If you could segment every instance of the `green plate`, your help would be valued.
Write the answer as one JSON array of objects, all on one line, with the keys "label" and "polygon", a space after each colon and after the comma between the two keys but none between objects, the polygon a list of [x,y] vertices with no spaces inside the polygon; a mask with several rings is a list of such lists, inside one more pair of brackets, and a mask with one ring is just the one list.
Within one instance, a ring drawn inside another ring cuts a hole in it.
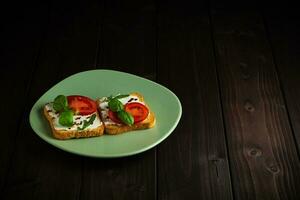
[{"label": "green plate", "polygon": [[[179,100],[175,94],[165,87],[158,84],[152,81],[127,73],[109,70],[92,70],[75,74],[63,80],[51,88],[43,95],[39,99],[34,105],[30,113],[30,123],[32,128],[38,136],[50,144],[60,149],[73,153],[85,156],[106,158],[127,156],[139,153],[147,150],[158,144],[171,134],[177,125],[180,119],[182,111],[181,105]],[[149,106],[154,112],[156,116],[156,124],[154,128],[145,130],[133,131],[118,135],[113,136],[109,135],[104,135],[99,137],[78,139],[62,140],[58,140],[52,137],[50,126],[43,115],[42,110],[45,103],[53,101],[56,96],[60,94],[68,95],[77,94],[88,96],[95,99],[98,97],[134,92],[136,91],[144,95],[145,100]]]}]

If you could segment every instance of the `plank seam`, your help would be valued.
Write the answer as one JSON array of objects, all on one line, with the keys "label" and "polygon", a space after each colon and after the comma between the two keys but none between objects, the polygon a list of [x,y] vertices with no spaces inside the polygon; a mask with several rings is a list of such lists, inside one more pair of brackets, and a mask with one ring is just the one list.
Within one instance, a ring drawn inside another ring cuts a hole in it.
[{"label": "plank seam", "polygon": [[287,101],[286,96],[283,85],[283,81],[282,81],[280,76],[279,75],[279,68],[274,55],[274,46],[271,44],[273,44],[271,40],[271,34],[268,26],[266,20],[265,14],[261,11],[260,10],[261,19],[262,17],[263,25],[265,30],[267,43],[270,48],[270,52],[272,57],[272,62],[273,60],[275,74],[277,77],[279,85],[281,92],[281,94],[285,107],[288,120],[292,134],[294,145],[295,145],[297,150],[297,155],[299,159],[300,157],[300,148],[297,143],[294,126],[293,125],[289,110],[289,107]]},{"label": "plank seam", "polygon": [[212,45],[213,55],[215,59],[215,72],[217,81],[218,91],[219,104],[221,109],[221,114],[223,126],[226,148],[227,160],[229,168],[229,178],[230,176],[229,182],[230,180],[231,195],[232,199],[235,200],[234,192],[234,188],[232,184],[232,176],[231,161],[228,146],[228,142],[226,126],[224,118],[224,110],[221,95],[222,97],[222,93],[220,85],[221,85],[220,80],[218,66],[218,61],[217,63],[218,58],[216,50],[215,35],[215,31],[213,26],[212,11],[211,13],[212,6],[210,0],[209,2],[209,6],[208,11],[209,21],[211,36]]},{"label": "plank seam", "polygon": [[[103,49],[101,41],[103,41],[103,28],[104,10],[105,0],[104,0],[100,2],[101,9],[100,20],[99,18],[95,19],[97,20],[97,28],[98,26],[97,34],[97,38],[96,42],[97,44],[95,52],[94,66],[92,67],[96,70],[99,62],[102,68],[103,61],[102,56]],[[81,174],[78,198],[76,199],[84,199],[83,194],[83,187],[85,180],[85,174],[87,159],[89,158],[82,158],[81,161]]]},{"label": "plank seam", "polygon": [[30,77],[29,77],[27,85],[25,89],[25,101],[22,106],[23,108],[19,117],[17,121],[18,127],[16,131],[14,140],[13,141],[13,146],[10,158],[8,162],[9,163],[5,174],[4,181],[2,188],[0,190],[0,194],[4,194],[5,190],[7,189],[8,179],[11,169],[13,162],[14,155],[16,154],[16,146],[19,134],[20,134],[22,126],[23,119],[26,117],[27,119],[27,111],[29,103],[29,97],[31,89],[31,86],[37,70],[38,66],[38,60],[40,56],[41,50],[43,46],[43,41],[45,41],[47,31],[46,33],[48,23],[49,25],[51,7],[51,3],[48,4],[48,5],[46,21],[45,25],[41,29],[41,36],[37,50],[36,54],[34,55],[33,62],[34,63],[32,69],[31,67]]},{"label": "plank seam", "polygon": [[[158,48],[159,44],[158,39],[159,31],[158,20],[159,22],[158,11],[158,4],[159,6],[158,0],[156,0],[154,1],[155,9],[155,18],[154,16],[155,26],[155,62],[154,60],[155,65],[154,69],[155,71],[155,75],[154,79],[157,83],[158,81],[158,77],[157,73],[158,71]],[[154,171],[155,178],[154,183],[155,181],[155,188],[154,186],[155,191],[154,198],[157,200],[159,199],[159,195],[158,190],[159,190],[158,183],[158,177],[159,179],[158,172],[158,155],[157,151],[158,151],[157,147],[155,147],[154,159],[155,163],[155,173]]]},{"label": "plank seam", "polygon": [[104,10],[105,0],[103,0],[101,4],[102,11],[101,12],[100,19],[98,19],[98,23],[97,40],[96,54],[94,63],[94,67],[95,69],[99,68],[97,66],[98,64],[102,66],[103,64],[103,57],[102,59],[103,51],[103,46],[101,42],[102,40],[103,42],[103,29],[104,25],[103,24],[104,14]]}]

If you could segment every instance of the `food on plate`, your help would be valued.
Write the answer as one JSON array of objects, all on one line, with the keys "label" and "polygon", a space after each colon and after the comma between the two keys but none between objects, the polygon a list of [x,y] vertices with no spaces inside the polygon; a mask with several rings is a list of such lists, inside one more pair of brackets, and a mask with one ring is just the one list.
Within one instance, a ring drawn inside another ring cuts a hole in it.
[{"label": "food on plate", "polygon": [[99,98],[96,102],[88,97],[79,95],[69,95],[71,96],[58,95],[53,102],[50,102],[45,105],[43,110],[52,130],[53,136],[58,139],[64,139],[88,137],[99,136],[103,135],[105,133],[113,135],[134,130],[145,129],[152,128],[156,124],[156,119],[154,114],[144,100],[144,97],[139,93],[133,93],[126,95],[121,95]]},{"label": "food on plate", "polygon": [[52,130],[53,136],[58,139],[65,139],[87,137],[101,136],[104,132],[104,125],[100,119],[99,115],[97,111],[97,106],[96,102],[88,97],[79,95],[74,95],[68,96],[60,95],[55,98],[53,102],[50,102],[45,105],[43,110],[44,114],[48,121]]},{"label": "food on plate", "polygon": [[156,119],[154,114],[144,100],[144,97],[139,93],[135,92],[127,95],[118,95],[114,97],[110,96],[111,97],[103,97],[97,100],[98,107],[102,121],[105,127],[105,133],[114,135],[129,131],[135,130],[153,128],[151,127],[155,126]]}]

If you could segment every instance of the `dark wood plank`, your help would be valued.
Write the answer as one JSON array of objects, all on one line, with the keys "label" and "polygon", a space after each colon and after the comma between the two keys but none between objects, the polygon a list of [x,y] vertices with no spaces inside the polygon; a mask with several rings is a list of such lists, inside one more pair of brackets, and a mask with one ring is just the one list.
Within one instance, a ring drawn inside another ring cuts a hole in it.
[{"label": "dark wood plank", "polygon": [[158,147],[157,160],[158,166],[158,199],[232,199],[231,184],[222,118],[222,112],[219,99],[219,92],[214,61],[213,48],[208,11],[208,5],[197,4],[197,1],[183,4],[180,2],[173,1],[165,2],[159,2],[158,13],[158,81],[166,86],[175,92],[181,101],[183,109],[182,118],[174,132],[163,142]]},{"label": "dark wood plank", "polygon": [[[155,10],[154,1],[150,0],[148,1],[106,1],[104,6],[101,44],[99,59],[99,68],[106,68],[123,71],[149,78],[155,78],[155,28],[154,24],[155,14]],[[83,185],[81,199],[156,199],[155,175],[155,169],[156,160],[155,155],[156,151],[153,149],[141,154],[123,158],[99,160],[91,159],[85,159],[84,168]]]},{"label": "dark wood plank", "polygon": [[99,6],[97,1],[89,2],[78,4],[74,2],[72,4],[56,1],[52,3],[50,19],[45,40],[37,62],[37,68],[32,83],[27,107],[16,142],[17,146],[13,159],[12,166],[9,173],[4,193],[1,199],[78,199],[80,195],[82,168],[82,158],[59,150],[44,142],[32,131],[28,122],[28,115],[31,107],[38,98],[55,83],[69,75],[83,70],[95,68],[99,23]]},{"label": "dark wood plank", "polygon": [[47,19],[48,7],[47,2],[45,3],[40,2],[32,6],[29,1],[25,4],[20,3],[20,8],[9,4],[1,5],[1,38],[0,36],[1,44],[1,76],[0,81],[2,97],[0,100],[0,108],[2,113],[5,113],[5,117],[0,117],[3,124],[5,124],[1,129],[0,154],[0,192],[2,190],[11,161],[11,157],[13,153],[15,145],[15,136],[19,129],[19,125],[24,112],[24,108],[28,91],[29,84],[33,73],[38,52],[43,35],[45,31],[45,26],[47,23]]},{"label": "dark wood plank", "polygon": [[108,0],[105,4],[105,15],[103,28],[102,47],[103,52],[100,56],[99,60],[101,65],[104,67],[108,67],[111,69],[119,70],[132,73],[154,80],[155,78],[155,63],[156,65],[155,50],[156,45],[155,36],[155,16],[156,8],[153,0],[147,0],[142,2],[138,1],[125,2],[116,0],[112,2]]},{"label": "dark wood plank", "polygon": [[276,7],[270,8],[266,7],[264,10],[264,15],[269,35],[275,61],[278,70],[284,93],[285,98],[296,140],[298,147],[298,152],[300,152],[300,92],[299,88],[300,82],[300,67],[299,69],[300,61],[299,57],[300,47],[300,41],[299,37],[300,33],[300,16],[298,11],[291,9],[283,9],[280,7]]},{"label": "dark wood plank", "polygon": [[300,167],[291,129],[288,119],[287,112],[283,99],[271,52],[266,35],[261,15],[251,8],[246,5],[231,10],[226,7],[222,9],[214,9],[214,4],[212,12],[212,18],[217,58],[217,63],[221,86],[221,93],[226,130],[228,142],[229,153],[234,191],[234,195],[236,199],[299,199],[298,193],[300,184]]}]

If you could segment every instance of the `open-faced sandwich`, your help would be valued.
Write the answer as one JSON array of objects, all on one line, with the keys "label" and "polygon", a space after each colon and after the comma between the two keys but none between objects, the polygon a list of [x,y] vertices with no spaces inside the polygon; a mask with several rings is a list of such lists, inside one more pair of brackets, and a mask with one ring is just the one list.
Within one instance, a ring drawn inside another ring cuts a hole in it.
[{"label": "open-faced sandwich", "polygon": [[90,137],[103,135],[104,131],[104,126],[100,119],[99,115],[97,111],[97,105],[95,101],[89,98],[84,96],[76,95],[68,96],[60,95],[55,98],[53,102],[47,103],[44,107],[44,114],[49,122],[52,130],[53,136],[58,139],[65,139],[86,137]]},{"label": "open-faced sandwich", "polygon": [[144,97],[139,93],[132,93],[127,95],[118,95],[114,97],[110,96],[111,97],[103,97],[97,100],[99,112],[100,112],[100,116],[105,127],[105,133],[110,134],[118,134],[129,131],[150,128],[154,126],[156,121],[154,113],[150,109],[144,100]]},{"label": "open-faced sandwich", "polygon": [[49,122],[54,137],[58,139],[65,139],[87,137],[101,136],[105,133],[113,135],[134,130],[145,129],[153,127],[156,121],[154,113],[150,109],[148,105],[146,104],[142,95],[138,93],[133,93],[126,95],[118,95],[114,97],[103,97],[95,101],[86,96],[74,95],[68,96],[60,95],[55,98],[53,102],[48,103],[43,107],[44,114]]}]

